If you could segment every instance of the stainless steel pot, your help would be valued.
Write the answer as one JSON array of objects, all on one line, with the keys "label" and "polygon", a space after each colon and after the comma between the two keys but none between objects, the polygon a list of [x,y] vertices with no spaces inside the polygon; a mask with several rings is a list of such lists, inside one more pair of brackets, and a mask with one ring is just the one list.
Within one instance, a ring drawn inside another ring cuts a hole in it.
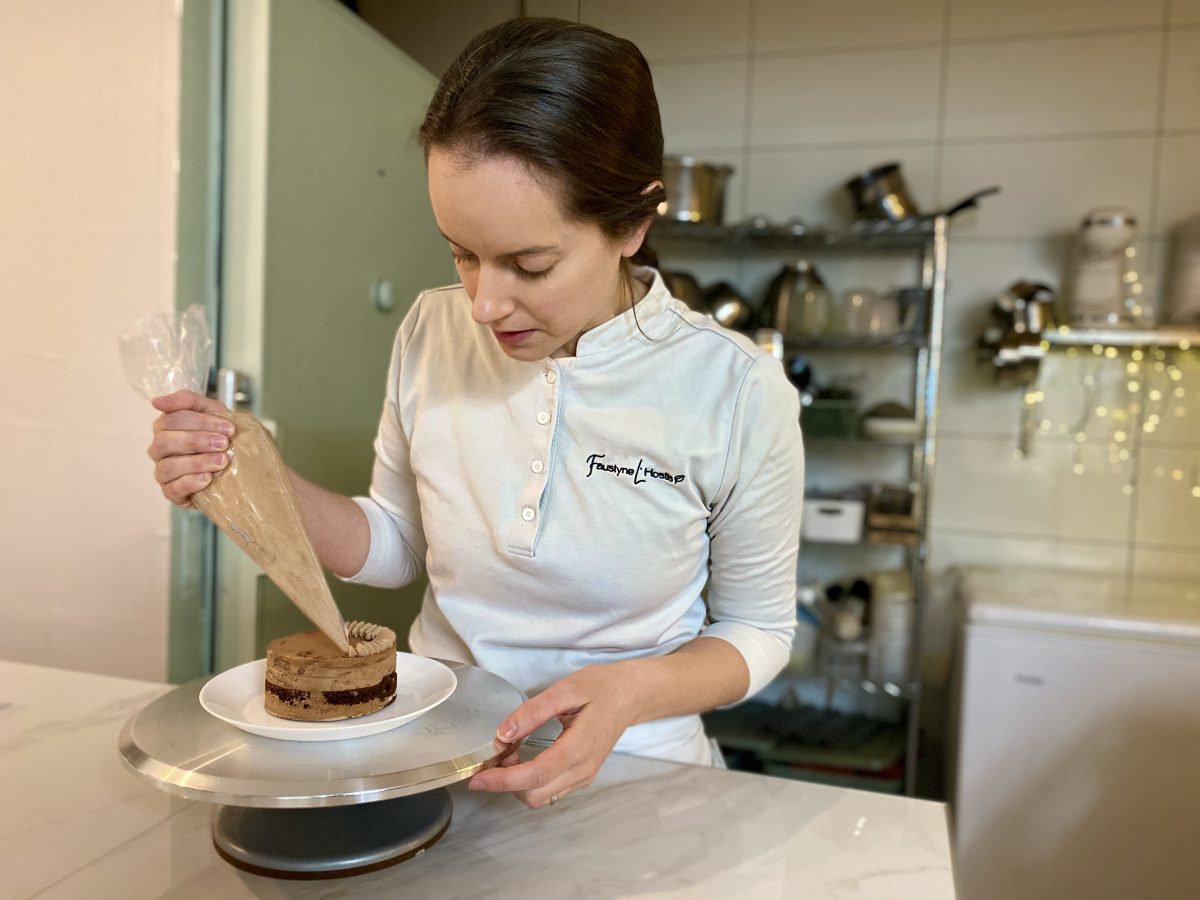
[{"label": "stainless steel pot", "polygon": [[[856,219],[881,219],[898,222],[921,214],[919,207],[910,193],[901,173],[899,163],[891,162],[873,168],[847,182],[845,186],[851,194],[854,203]],[[973,193],[948,207],[929,215],[951,217],[964,210],[976,207],[980,198],[999,192],[1000,188],[993,186]]]},{"label": "stainless steel pot", "polygon": [[885,219],[897,221],[917,215],[919,211],[917,204],[909,192],[901,173],[899,163],[888,163],[876,167],[848,181],[845,186],[851,193],[855,205],[856,219]]},{"label": "stainless steel pot", "polygon": [[806,337],[824,334],[828,329],[831,300],[829,292],[819,274],[810,261],[801,259],[783,265],[768,287],[762,308],[764,318],[769,316],[773,326],[787,337]]},{"label": "stainless steel pot", "polygon": [[1013,283],[997,297],[996,306],[1010,317],[1009,327],[1016,333],[1038,335],[1057,326],[1054,308],[1055,295],[1050,287],[1042,283],[1021,281]]},{"label": "stainless steel pot", "polygon": [[663,159],[664,185],[667,199],[659,208],[659,215],[669,219],[688,222],[722,224],[724,217],[724,204],[726,185],[734,170],[728,165],[708,162],[685,156],[676,156]]},{"label": "stainless steel pot", "polygon": [[750,327],[753,317],[753,311],[743,296],[729,282],[720,282],[709,287],[705,292],[705,300],[712,316],[722,326],[736,330],[742,330]]}]

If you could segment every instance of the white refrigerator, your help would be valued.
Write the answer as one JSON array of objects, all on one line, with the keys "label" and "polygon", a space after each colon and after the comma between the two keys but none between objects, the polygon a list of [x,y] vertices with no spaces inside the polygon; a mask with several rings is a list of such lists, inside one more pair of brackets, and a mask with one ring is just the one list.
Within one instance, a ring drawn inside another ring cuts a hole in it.
[{"label": "white refrigerator", "polygon": [[958,581],[962,616],[952,715],[951,796],[957,880],[963,900],[1002,900],[1200,897],[1200,606],[1200,584],[1163,581],[1128,584],[1125,579],[1035,571],[967,569]]}]

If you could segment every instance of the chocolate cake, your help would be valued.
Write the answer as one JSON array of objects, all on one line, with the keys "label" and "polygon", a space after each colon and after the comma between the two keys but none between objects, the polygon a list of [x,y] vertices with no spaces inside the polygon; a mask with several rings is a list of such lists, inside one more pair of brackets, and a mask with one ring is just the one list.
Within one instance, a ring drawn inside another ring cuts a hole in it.
[{"label": "chocolate cake", "polygon": [[264,699],[266,711],[280,718],[305,721],[330,721],[358,717],[378,711],[394,701],[396,690],[396,637],[390,629],[353,621],[346,628],[352,655],[347,655],[319,630],[290,635],[273,641],[268,645]]}]

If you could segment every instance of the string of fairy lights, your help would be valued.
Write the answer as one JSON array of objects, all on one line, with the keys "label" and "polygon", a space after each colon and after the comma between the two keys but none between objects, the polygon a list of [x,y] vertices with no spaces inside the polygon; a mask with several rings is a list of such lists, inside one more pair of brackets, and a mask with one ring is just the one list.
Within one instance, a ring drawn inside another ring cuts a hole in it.
[{"label": "string of fairy lights", "polygon": [[[1047,373],[1048,366],[1043,365],[1037,382],[1025,391],[1022,409],[1022,443],[1015,455],[1023,457],[1029,439],[1038,433],[1072,437],[1071,470],[1076,476],[1105,467],[1126,478],[1121,490],[1132,495],[1138,482],[1132,462],[1143,438],[1159,432],[1169,421],[1182,419],[1188,414],[1188,394],[1184,383],[1186,370],[1200,372],[1197,354],[1187,340],[1175,346],[1121,348],[1096,344],[1089,347],[1069,347],[1065,349],[1066,372]],[[1077,414],[1059,416],[1057,421],[1046,412],[1046,380],[1052,378],[1058,391],[1062,374],[1069,374],[1071,385],[1079,391],[1080,401]],[[1192,460],[1186,467],[1158,465],[1149,471],[1151,476],[1187,490],[1193,498],[1200,500],[1200,460]],[[1043,342],[1043,350],[1049,350],[1049,342]]]}]

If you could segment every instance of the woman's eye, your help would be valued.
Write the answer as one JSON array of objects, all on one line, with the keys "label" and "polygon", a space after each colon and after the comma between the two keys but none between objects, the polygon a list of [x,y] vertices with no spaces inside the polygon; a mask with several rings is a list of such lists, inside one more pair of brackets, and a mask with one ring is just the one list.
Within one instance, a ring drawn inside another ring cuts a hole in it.
[{"label": "woman's eye", "polygon": [[546,269],[534,271],[525,269],[520,266],[513,266],[518,275],[524,279],[533,280],[546,277],[553,270],[554,266],[552,265]]},{"label": "woman's eye", "polygon": [[452,251],[453,258],[456,264],[465,264],[474,261],[475,258],[473,254],[460,254]]}]

